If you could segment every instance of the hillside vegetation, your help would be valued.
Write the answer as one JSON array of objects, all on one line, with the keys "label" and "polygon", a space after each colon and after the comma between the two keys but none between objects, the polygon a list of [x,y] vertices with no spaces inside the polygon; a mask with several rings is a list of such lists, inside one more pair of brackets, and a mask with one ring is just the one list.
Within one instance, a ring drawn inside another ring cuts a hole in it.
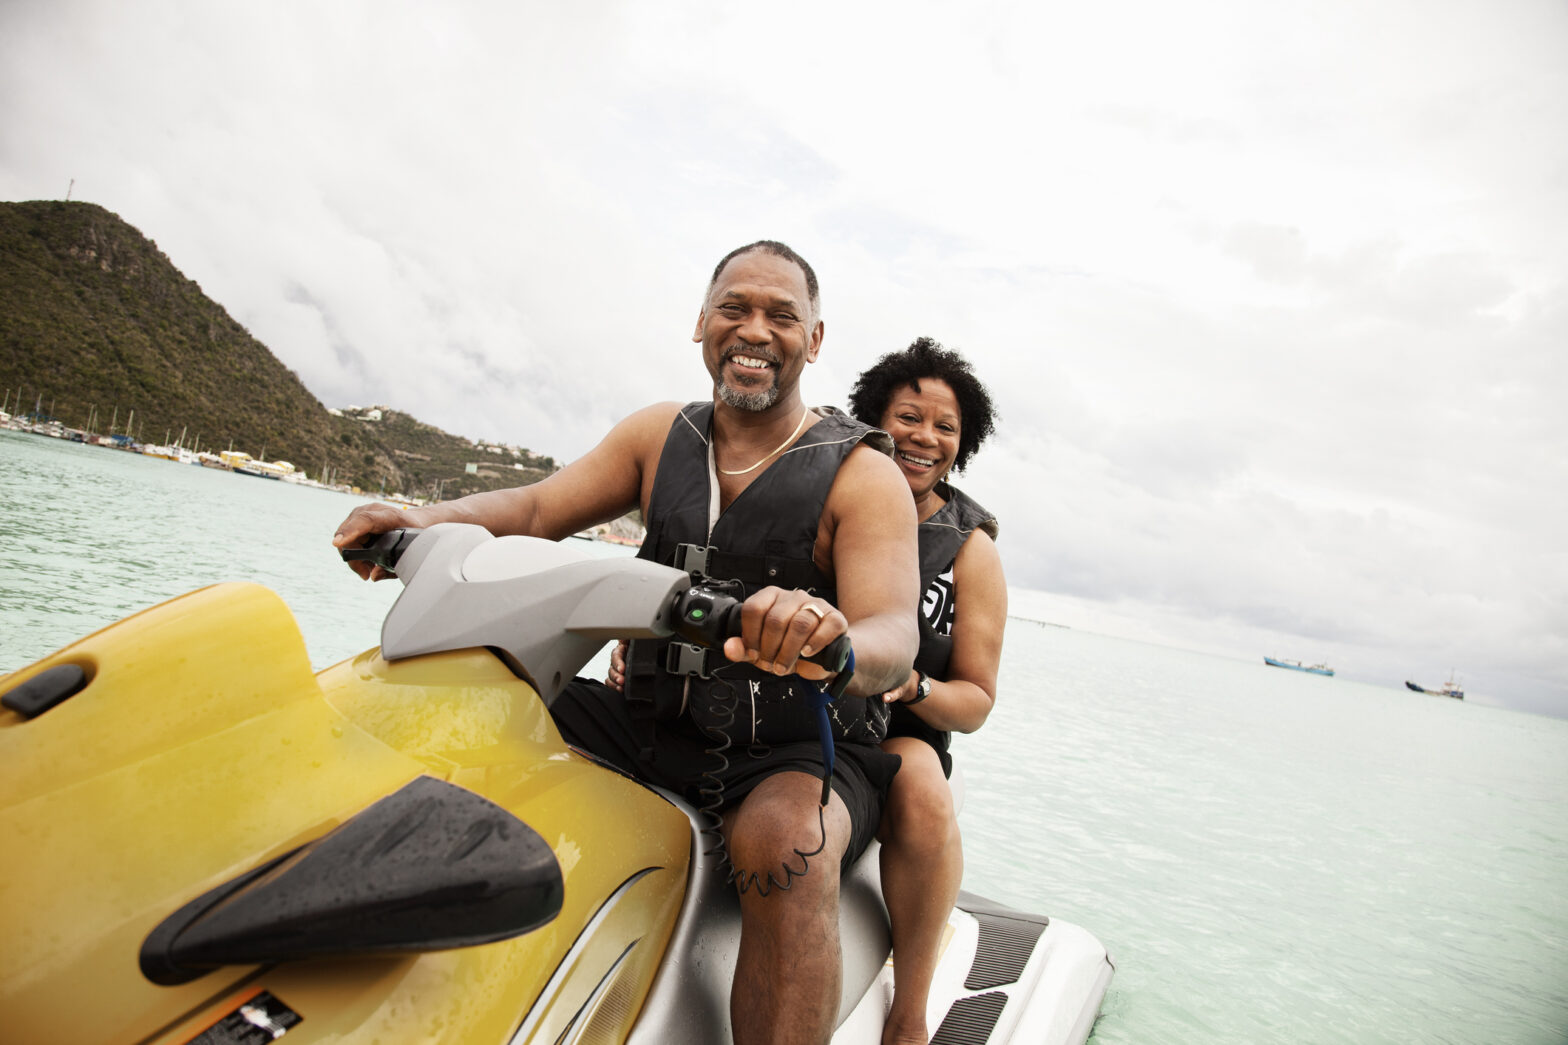
[{"label": "hillside vegetation", "polygon": [[153,242],[114,214],[91,203],[36,201],[0,204],[0,386],[9,390],[11,412],[41,411],[71,427],[124,433],[134,413],[134,436],[140,442],[165,443],[185,432],[185,445],[217,450],[232,448],[271,460],[288,460],[318,479],[323,475],[368,491],[444,497],[535,482],[554,468],[553,460],[527,452],[494,454],[397,411],[383,410],[378,420],[334,415],[262,344],[180,272]]}]

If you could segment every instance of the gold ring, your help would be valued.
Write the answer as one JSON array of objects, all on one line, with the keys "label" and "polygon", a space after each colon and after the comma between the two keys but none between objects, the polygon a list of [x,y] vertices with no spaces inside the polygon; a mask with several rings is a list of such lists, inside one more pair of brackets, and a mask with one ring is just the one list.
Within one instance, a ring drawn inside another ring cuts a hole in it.
[{"label": "gold ring", "polygon": [[825,619],[826,612],[814,604],[809,603],[803,604],[803,608],[812,612],[818,617],[819,621]]}]

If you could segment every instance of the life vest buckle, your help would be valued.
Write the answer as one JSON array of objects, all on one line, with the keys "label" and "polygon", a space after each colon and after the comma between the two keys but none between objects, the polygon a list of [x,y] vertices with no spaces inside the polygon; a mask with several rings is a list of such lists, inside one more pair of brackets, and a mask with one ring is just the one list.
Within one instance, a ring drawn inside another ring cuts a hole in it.
[{"label": "life vest buckle", "polygon": [[710,658],[716,651],[688,643],[672,642],[667,648],[665,668],[672,675],[688,675],[706,679],[710,678]]},{"label": "life vest buckle", "polygon": [[698,578],[705,578],[709,576],[708,569],[710,556],[717,550],[711,546],[700,546],[693,544],[683,543],[676,546],[673,566]]}]

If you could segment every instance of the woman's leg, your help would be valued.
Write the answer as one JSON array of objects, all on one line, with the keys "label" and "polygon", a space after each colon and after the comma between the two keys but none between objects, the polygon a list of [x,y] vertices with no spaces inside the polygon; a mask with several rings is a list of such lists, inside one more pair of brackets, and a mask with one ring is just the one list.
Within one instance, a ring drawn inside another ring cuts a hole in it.
[{"label": "woman's leg", "polygon": [[883,749],[903,756],[903,764],[891,783],[879,833],[882,888],[892,927],[895,993],[883,1035],[883,1045],[930,1041],[925,1012],[944,927],[960,888],[963,864],[960,836],[951,791],[935,750],[922,740],[896,736],[885,742]]}]

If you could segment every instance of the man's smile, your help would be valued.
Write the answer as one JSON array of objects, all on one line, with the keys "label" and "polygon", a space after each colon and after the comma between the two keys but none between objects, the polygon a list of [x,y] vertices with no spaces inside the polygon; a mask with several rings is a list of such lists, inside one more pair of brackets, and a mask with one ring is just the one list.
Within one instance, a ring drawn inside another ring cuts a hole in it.
[{"label": "man's smile", "polygon": [[725,361],[731,363],[743,369],[754,370],[763,370],[775,365],[774,361],[759,356],[737,353],[730,354]]}]

